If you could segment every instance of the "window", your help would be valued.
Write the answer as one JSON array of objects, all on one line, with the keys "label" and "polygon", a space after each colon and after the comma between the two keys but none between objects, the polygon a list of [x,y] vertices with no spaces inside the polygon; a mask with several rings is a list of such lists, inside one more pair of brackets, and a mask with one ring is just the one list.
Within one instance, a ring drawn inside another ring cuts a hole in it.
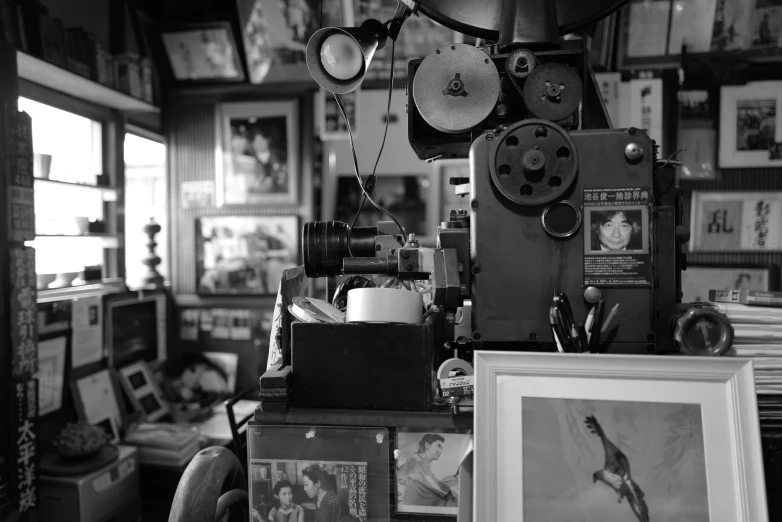
[{"label": "window", "polygon": [[154,239],[157,244],[155,252],[162,262],[155,268],[167,281],[169,261],[168,236],[169,227],[167,205],[166,148],[163,143],[131,133],[126,133],[124,143],[125,173],[125,251],[126,283],[130,288],[139,287],[148,268],[141,262],[148,254],[147,246],[148,237],[143,228],[153,219],[162,228]]},{"label": "window", "polygon": [[36,249],[36,268],[39,290],[75,286],[90,282],[99,282],[113,274],[106,274],[106,250],[118,247],[119,241],[114,224],[108,217],[110,205],[117,200],[117,193],[110,185],[103,169],[103,123],[23,97],[18,100],[19,109],[32,117],[35,188],[36,240],[28,243]]}]

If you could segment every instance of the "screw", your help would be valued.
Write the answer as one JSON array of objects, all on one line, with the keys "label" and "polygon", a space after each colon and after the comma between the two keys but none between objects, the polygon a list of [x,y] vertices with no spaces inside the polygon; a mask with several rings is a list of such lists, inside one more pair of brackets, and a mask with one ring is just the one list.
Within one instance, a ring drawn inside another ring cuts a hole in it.
[{"label": "screw", "polygon": [[413,269],[413,264],[411,263],[407,263],[405,266],[406,270],[408,271],[412,271]]},{"label": "screw", "polygon": [[475,341],[479,341],[481,338],[481,334],[477,332],[473,333],[473,338]]},{"label": "screw", "polygon": [[471,270],[471,271],[473,275],[477,275],[479,274],[481,270],[479,266],[473,266]]},{"label": "screw", "polygon": [[492,134],[487,134],[485,138],[488,141],[492,141],[494,137],[494,135]]},{"label": "screw", "polygon": [[410,254],[408,251],[404,251],[402,252],[402,256],[404,259],[408,259]]},{"label": "screw", "polygon": [[535,333],[530,333],[529,335],[529,339],[533,341],[536,341],[538,339],[538,335]]},{"label": "screw", "polygon": [[375,246],[375,250],[378,251],[380,251],[382,247],[381,248],[381,244],[380,246],[379,244]]},{"label": "screw", "polygon": [[477,209],[479,206],[479,204],[477,200],[473,200],[471,203],[471,207],[474,209]]},{"label": "screw", "polygon": [[635,135],[637,133],[637,129],[633,127],[631,127],[628,129],[628,133],[631,135]]}]

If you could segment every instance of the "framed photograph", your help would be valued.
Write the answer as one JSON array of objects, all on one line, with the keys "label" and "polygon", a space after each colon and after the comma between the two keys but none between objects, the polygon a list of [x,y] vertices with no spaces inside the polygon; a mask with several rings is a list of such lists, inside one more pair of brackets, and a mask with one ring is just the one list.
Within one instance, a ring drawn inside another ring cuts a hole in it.
[{"label": "framed photograph", "polygon": [[403,513],[457,515],[459,502],[459,468],[463,457],[472,439],[472,434],[446,433],[439,431],[398,431],[396,435],[396,464],[395,468],[396,488],[396,513]]},{"label": "framed photograph", "polygon": [[780,267],[772,265],[762,266],[718,265],[687,264],[687,268],[681,272],[682,303],[708,301],[708,290],[719,290],[742,289],[764,291],[779,291],[779,285]]},{"label": "framed photograph", "polygon": [[[318,92],[317,109],[317,117],[319,133],[322,141],[340,140],[350,140],[350,135],[342,113],[332,93],[321,87]],[[350,93],[339,95],[350,124],[350,129],[354,141],[358,136],[358,126],[359,96],[360,88]]]},{"label": "framed photograph", "polygon": [[247,427],[249,480],[248,496],[253,520],[320,520],[332,522],[377,522],[389,520],[389,451],[388,430],[383,428],[334,428],[318,426],[293,426],[251,425]]},{"label": "framed photograph", "polygon": [[782,82],[751,82],[742,86],[721,86],[720,105],[720,127],[719,168],[770,167],[782,165],[782,156],[777,155],[775,145],[782,141],[782,118],[777,118],[776,113],[782,105]]},{"label": "framed photograph", "polygon": [[149,367],[145,361],[140,361],[119,369],[120,378],[124,389],[136,410],[141,412],[146,421],[155,421],[169,414],[169,408]]},{"label": "framed photograph", "polygon": [[354,25],[349,0],[339,0],[321,3],[317,0],[237,0],[237,9],[245,50],[250,82],[255,84],[285,81],[312,81],[306,66],[306,46],[309,39],[320,27],[346,27]]},{"label": "framed photograph", "polygon": [[272,295],[276,293],[283,270],[298,265],[300,228],[298,216],[213,216],[200,218],[196,224],[196,261],[197,293],[202,294],[239,294]]},{"label": "framed photograph", "polygon": [[662,520],[768,522],[755,385],[751,360],[730,357],[716,358],[690,357],[476,352],[475,461],[475,513],[481,513],[486,520],[516,520],[523,522],[546,520]]},{"label": "framed photograph", "polygon": [[782,251],[782,192],[747,192],[743,191],[721,192],[693,191],[690,203],[690,223],[691,237],[689,243],[689,252],[764,251]]},{"label": "framed photograph", "polygon": [[217,108],[217,173],[216,198],[218,206],[227,205],[298,205],[299,150],[298,107],[296,100],[271,102],[250,102],[221,104]]},{"label": "framed photograph", "polygon": [[220,21],[203,24],[194,24],[165,28],[160,33],[174,79],[181,82],[236,82],[243,81],[245,77],[231,23],[227,21]]},{"label": "framed photograph", "polygon": [[[372,195],[373,200],[393,214],[404,227],[407,233],[415,233],[420,243],[433,246],[436,240],[436,228],[439,223],[438,199],[439,187],[433,183],[431,174],[422,173],[418,175],[397,175],[379,174]],[[359,207],[363,193],[354,174],[340,174],[336,180],[335,220],[350,224]],[[366,203],[356,222],[356,226],[376,226],[378,221],[387,221],[388,217],[370,204]]]},{"label": "framed photograph", "polygon": [[43,416],[56,411],[62,407],[64,384],[65,361],[67,336],[60,336],[38,342],[38,371],[36,375],[39,382],[38,393],[38,402],[39,416]]}]

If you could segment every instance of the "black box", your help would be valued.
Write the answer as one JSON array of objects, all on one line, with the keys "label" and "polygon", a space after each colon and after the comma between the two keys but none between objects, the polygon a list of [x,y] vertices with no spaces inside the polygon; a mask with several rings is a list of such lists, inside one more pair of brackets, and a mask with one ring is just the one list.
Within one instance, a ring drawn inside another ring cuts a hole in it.
[{"label": "black box", "polygon": [[297,322],[291,323],[291,341],[293,405],[297,407],[427,411],[431,410],[436,384],[435,340],[432,318],[423,324],[320,324]]}]

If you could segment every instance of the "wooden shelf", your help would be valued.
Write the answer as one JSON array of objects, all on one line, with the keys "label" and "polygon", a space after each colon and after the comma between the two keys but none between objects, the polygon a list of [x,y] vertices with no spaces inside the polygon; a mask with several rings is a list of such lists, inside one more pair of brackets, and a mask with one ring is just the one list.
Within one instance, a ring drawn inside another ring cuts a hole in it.
[{"label": "wooden shelf", "polygon": [[37,183],[60,185],[83,188],[86,189],[98,190],[102,192],[106,201],[116,201],[118,189],[112,187],[68,182],[48,179],[40,178],[36,178],[33,180]]},{"label": "wooden shelf", "polygon": [[43,303],[59,301],[69,299],[101,296],[110,293],[120,292],[124,290],[124,279],[117,278],[115,279],[105,279],[101,282],[90,283],[82,285],[51,289],[41,289],[37,290],[37,303]]},{"label": "wooden shelf", "polygon": [[112,108],[127,113],[140,113],[159,112],[159,108],[146,102],[105,86],[23,52],[17,50],[17,58],[18,76],[24,79],[93,103]]}]

